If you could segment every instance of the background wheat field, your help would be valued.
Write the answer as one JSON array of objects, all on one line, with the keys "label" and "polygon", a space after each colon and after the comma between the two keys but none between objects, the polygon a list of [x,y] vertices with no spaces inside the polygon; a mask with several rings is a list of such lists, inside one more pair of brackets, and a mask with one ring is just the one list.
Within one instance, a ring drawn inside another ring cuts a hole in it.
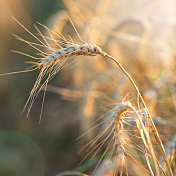
[{"label": "background wheat field", "polygon": [[[57,41],[62,41],[61,46],[69,48],[64,40],[74,43],[75,48],[83,42],[94,44],[99,47],[110,56],[117,59],[133,79],[140,93],[134,87],[121,69],[110,59],[106,58],[95,49],[97,55],[92,58],[89,50],[97,48],[93,45],[87,45],[89,54],[83,53],[83,49],[77,54],[72,56],[63,67],[47,85],[42,115],[40,120],[44,91],[43,88],[35,101],[27,118],[25,113],[20,114],[28,98],[30,92],[38,76],[39,71],[25,73],[0,76],[0,176],[41,176],[86,175],[104,176],[123,175],[174,175],[176,171],[176,79],[175,75],[176,65],[176,0],[137,0],[133,1],[121,0],[0,0],[0,75],[4,73],[23,70],[30,65],[24,62],[33,60],[29,57],[12,51],[22,52],[32,56],[38,57],[37,51],[28,44],[17,40],[14,34],[28,41],[38,43],[38,47],[44,52],[54,51],[58,49]],[[47,47],[39,46],[40,42],[15,21],[12,16],[17,20],[47,45]],[[158,141],[148,113],[148,109],[160,137]],[[161,151],[162,141],[166,155]],[[140,98],[140,94],[145,103],[146,108]]]}]

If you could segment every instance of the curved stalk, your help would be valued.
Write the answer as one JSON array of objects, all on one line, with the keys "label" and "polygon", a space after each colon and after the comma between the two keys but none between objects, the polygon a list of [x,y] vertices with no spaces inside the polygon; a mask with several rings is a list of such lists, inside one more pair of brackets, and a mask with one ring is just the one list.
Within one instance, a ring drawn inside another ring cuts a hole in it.
[{"label": "curved stalk", "polygon": [[[158,132],[154,123],[151,116],[149,111],[141,94],[139,91],[137,86],[132,78],[129,74],[120,63],[116,59],[104,52],[103,55],[104,56],[114,61],[119,67],[122,71],[128,78],[132,84],[137,93],[142,104],[145,109],[146,109],[150,123],[150,124],[152,128],[152,132],[153,132],[157,142],[158,142],[159,146],[160,146],[161,152],[162,154],[168,169],[169,176],[173,176],[173,174],[168,160],[166,155],[164,147]],[[157,166],[156,170],[157,174],[159,172],[158,168]],[[154,162],[156,162],[155,160]]]}]

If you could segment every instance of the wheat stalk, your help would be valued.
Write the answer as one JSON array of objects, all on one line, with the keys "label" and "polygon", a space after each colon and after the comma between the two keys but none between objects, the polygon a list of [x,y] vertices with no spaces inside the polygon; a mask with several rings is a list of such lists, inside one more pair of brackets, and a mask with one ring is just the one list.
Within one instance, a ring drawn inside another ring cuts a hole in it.
[{"label": "wheat stalk", "polygon": [[[135,83],[131,76],[129,74],[118,61],[111,56],[105,53],[104,52],[104,56],[108,57],[109,58],[115,62],[123,72],[128,78],[132,84],[137,93],[142,104],[145,109],[146,109],[148,118],[150,122],[151,127],[157,142],[160,147],[162,154],[166,163],[168,170],[170,176],[174,176],[173,175],[169,162],[167,158],[163,144],[160,137],[159,136],[159,135],[156,128],[149,111],[148,110],[148,109],[142,96],[138,89],[138,88]],[[159,171],[156,172],[159,173]]]},{"label": "wheat stalk", "polygon": [[[165,152],[163,145],[151,116],[144,101],[142,96],[137,87],[134,81],[129,74],[123,67],[116,59],[109,55],[96,45],[84,41],[77,31],[76,31],[81,40],[82,40],[83,44],[75,44],[66,40],[61,34],[61,36],[52,31],[42,24],[49,32],[53,32],[53,35],[57,35],[63,40],[59,42],[55,40],[54,41],[54,37],[46,38],[50,40],[54,42],[59,49],[54,50],[49,44],[44,36],[36,26],[35,27],[43,39],[43,42],[28,30],[19,22],[15,18],[15,21],[37,40],[39,43],[30,42],[25,40],[20,37],[15,35],[16,38],[21,41],[26,43],[39,52],[42,57],[38,58],[29,55],[21,52],[17,52],[17,53],[25,55],[34,59],[34,62],[29,62],[34,65],[32,65],[32,70],[31,68],[24,71],[15,72],[3,74],[0,76],[12,74],[16,73],[27,72],[39,69],[40,71],[39,75],[30,93],[30,95],[23,109],[24,111],[28,105],[27,117],[28,116],[32,106],[37,96],[44,87],[44,93],[42,107],[40,117],[40,121],[41,119],[46,88],[48,83],[63,66],[64,63],[74,56],[93,56],[100,55],[110,59],[116,63],[122,71],[128,78],[132,84],[137,93],[142,104],[147,113],[147,118],[149,119],[150,125],[158,143],[160,147],[162,154],[167,166],[168,170],[170,176],[173,176],[172,171],[167,158]],[[148,133],[145,133],[148,137],[146,144],[146,148],[149,144],[149,148],[151,151],[157,175],[159,175],[159,171],[156,158],[154,153]],[[48,48],[48,53],[43,51],[38,47]],[[122,114],[129,108],[135,110],[129,106],[125,110],[123,104]],[[120,133],[114,129],[114,134],[116,134],[119,138]],[[139,119],[140,128],[143,128],[140,117]],[[123,150],[123,145],[121,145],[121,150]],[[120,126],[117,128],[120,129]],[[141,132],[141,134],[143,133],[145,132]]]}]

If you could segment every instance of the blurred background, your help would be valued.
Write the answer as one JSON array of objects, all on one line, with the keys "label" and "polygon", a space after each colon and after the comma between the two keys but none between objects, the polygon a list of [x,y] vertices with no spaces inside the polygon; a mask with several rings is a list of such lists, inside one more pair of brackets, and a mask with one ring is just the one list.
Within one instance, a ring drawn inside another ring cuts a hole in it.
[{"label": "blurred background", "polygon": [[[13,50],[20,51],[34,56],[37,52],[29,46],[15,39],[12,35],[14,33],[28,40],[32,41],[35,40],[10,17],[13,16],[36,35],[37,33],[33,25],[37,22],[44,24],[57,33],[61,32],[66,38],[72,38],[75,43],[82,43],[70,22],[68,16],[70,17],[81,35],[86,41],[90,41],[101,47],[108,53],[117,58],[132,76],[140,89],[153,116],[160,117],[172,124],[176,124],[176,79],[175,75],[176,65],[176,0],[137,0],[134,2],[126,0],[83,0],[0,0],[0,73],[23,70],[29,66],[24,61],[30,61],[30,58],[10,52]],[[19,176],[54,176],[61,172],[68,170],[75,170],[87,173],[94,166],[94,162],[79,166],[79,163],[86,154],[78,154],[79,149],[97,132],[92,132],[80,140],[74,141],[78,136],[88,130],[95,119],[105,113],[111,108],[113,103],[121,102],[124,99],[136,104],[136,96],[129,82],[115,65],[102,57],[96,56],[95,58],[87,57],[71,58],[78,61],[76,64],[72,64],[59,72],[49,84],[46,95],[41,124],[39,124],[39,119],[42,101],[43,93],[41,92],[33,106],[29,117],[19,116],[38,75],[38,71],[14,75],[0,77],[0,175]],[[175,125],[171,125],[158,123],[158,127],[165,145],[169,142],[176,133]],[[49,35],[48,31],[41,27],[41,31],[47,36]],[[53,27],[57,26],[58,31]]]}]

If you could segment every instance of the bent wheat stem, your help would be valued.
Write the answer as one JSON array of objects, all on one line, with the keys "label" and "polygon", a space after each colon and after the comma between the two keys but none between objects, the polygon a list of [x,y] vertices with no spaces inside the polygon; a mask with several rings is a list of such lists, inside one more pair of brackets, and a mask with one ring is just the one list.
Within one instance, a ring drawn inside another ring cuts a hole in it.
[{"label": "bent wheat stem", "polygon": [[163,144],[159,135],[156,128],[149,111],[141,94],[139,91],[137,86],[132,78],[129,74],[119,62],[114,58],[106,53],[103,54],[103,55],[108,58],[112,60],[119,66],[122,71],[128,78],[132,84],[138,95],[144,108],[146,109],[148,117],[150,121],[150,124],[152,128],[152,132],[153,132],[157,142],[158,142],[159,145],[164,159],[166,163],[168,170],[170,176],[174,176],[173,175],[169,162],[167,158]]}]

